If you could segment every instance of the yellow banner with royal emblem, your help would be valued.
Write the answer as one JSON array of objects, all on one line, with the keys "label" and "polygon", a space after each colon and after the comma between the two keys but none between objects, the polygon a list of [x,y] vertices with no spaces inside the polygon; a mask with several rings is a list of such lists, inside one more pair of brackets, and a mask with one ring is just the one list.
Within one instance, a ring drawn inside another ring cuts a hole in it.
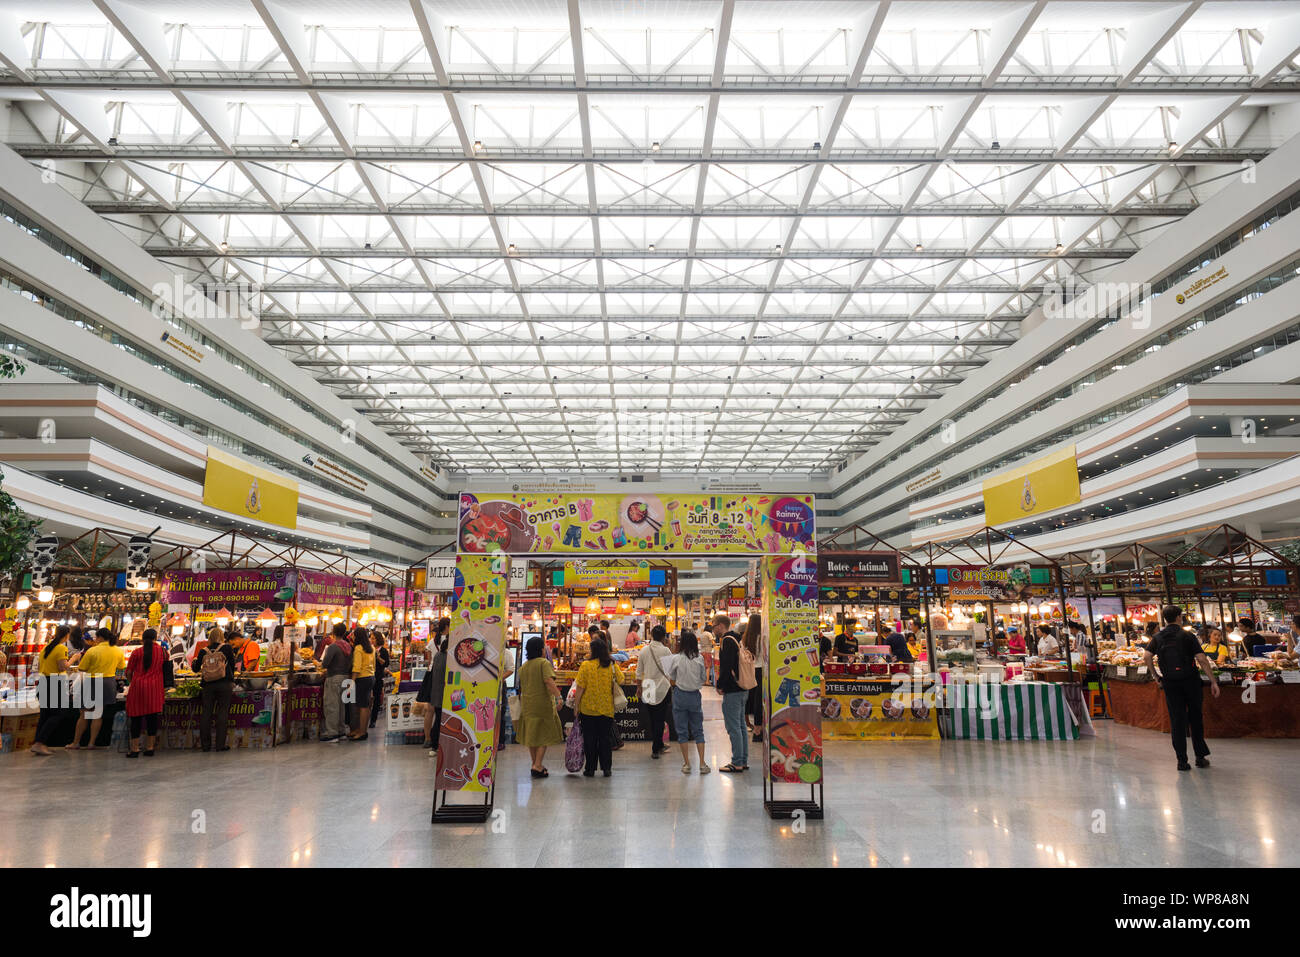
[{"label": "yellow banner with royal emblem", "polygon": [[291,529],[296,528],[299,487],[296,481],[242,460],[214,447],[208,446],[203,496],[203,505],[246,518]]},{"label": "yellow banner with royal emblem", "polygon": [[985,480],[983,484],[983,496],[986,526],[997,526],[1078,503],[1081,499],[1076,447],[1071,445],[1062,450],[1029,462],[1010,471]]}]

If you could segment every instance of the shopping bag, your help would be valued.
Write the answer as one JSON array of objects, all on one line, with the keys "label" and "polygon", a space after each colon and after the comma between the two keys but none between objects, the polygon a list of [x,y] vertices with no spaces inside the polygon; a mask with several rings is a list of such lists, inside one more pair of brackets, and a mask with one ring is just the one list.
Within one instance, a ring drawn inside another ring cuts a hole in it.
[{"label": "shopping bag", "polygon": [[583,770],[585,760],[584,741],[580,724],[576,719],[570,730],[565,743],[564,761],[567,772],[577,772]]}]

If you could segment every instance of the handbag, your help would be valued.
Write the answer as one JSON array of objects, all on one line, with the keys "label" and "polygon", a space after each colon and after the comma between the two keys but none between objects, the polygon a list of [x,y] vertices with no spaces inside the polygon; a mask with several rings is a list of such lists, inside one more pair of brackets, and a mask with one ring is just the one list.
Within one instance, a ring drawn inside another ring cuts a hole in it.
[{"label": "handbag", "polygon": [[611,673],[613,708],[616,713],[624,711],[628,705],[627,698],[620,685],[616,682]]},{"label": "handbag", "polygon": [[508,712],[512,722],[519,722],[522,714],[522,703],[520,695],[512,695],[508,697]]},{"label": "handbag", "polygon": [[564,760],[566,771],[571,772],[577,772],[583,769],[585,761],[584,741],[580,723],[575,720],[565,741]]}]

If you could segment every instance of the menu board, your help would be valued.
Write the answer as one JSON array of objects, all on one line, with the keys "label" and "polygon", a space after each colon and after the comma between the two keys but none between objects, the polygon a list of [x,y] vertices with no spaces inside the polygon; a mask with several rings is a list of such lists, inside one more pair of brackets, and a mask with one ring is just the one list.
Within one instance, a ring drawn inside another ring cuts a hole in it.
[{"label": "menu board", "polygon": [[818,576],[816,560],[810,557],[768,556],[763,561],[764,620],[768,631],[768,660],[765,667],[767,725],[765,773],[774,783],[815,784],[823,780],[822,743],[820,700],[822,691],[818,645]]},{"label": "menu board", "polygon": [[463,553],[505,553],[517,555],[544,553],[581,553],[657,555],[667,553],[718,553],[787,554],[815,551],[815,500],[812,494],[658,494],[642,491],[629,494],[605,493],[507,494],[477,495],[466,492],[460,496],[458,550]]},{"label": "menu board", "polygon": [[452,627],[447,656],[447,671],[444,686],[435,789],[449,791],[487,791],[493,786],[500,704],[500,675],[507,624],[507,601],[510,559],[504,556],[459,555],[451,593]]},{"label": "menu board", "polygon": [[850,678],[826,678],[821,704],[824,736],[830,740],[867,740],[893,738],[939,739],[939,731],[932,686],[927,694],[921,680],[899,675],[896,680],[857,680]]}]

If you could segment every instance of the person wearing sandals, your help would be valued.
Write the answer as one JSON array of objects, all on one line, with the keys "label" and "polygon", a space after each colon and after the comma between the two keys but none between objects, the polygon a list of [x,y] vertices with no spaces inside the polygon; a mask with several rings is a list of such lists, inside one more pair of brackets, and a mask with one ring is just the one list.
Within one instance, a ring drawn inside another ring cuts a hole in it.
[{"label": "person wearing sandals", "polygon": [[447,652],[451,619],[443,616],[436,624],[428,645],[429,666],[415,701],[427,704],[424,714],[424,745],[432,756],[437,752],[440,736],[442,704],[447,662]]},{"label": "person wearing sandals", "polygon": [[558,712],[562,700],[554,678],[555,673],[551,662],[545,658],[545,641],[540,636],[529,639],[525,649],[527,661],[519,670],[518,679],[521,709],[516,731],[519,742],[528,749],[531,760],[531,778],[544,778],[550,776],[544,762],[547,747],[564,743],[564,735]]},{"label": "person wearing sandals", "polygon": [[80,743],[89,725],[89,742],[86,750],[103,750],[96,745],[105,711],[116,702],[117,689],[116,675],[126,664],[125,656],[121,648],[117,647],[117,637],[109,628],[99,628],[95,634],[95,642],[82,654],[78,667],[84,676],[81,683],[81,693],[84,699],[81,714],[77,721],[72,742],[66,746],[66,750],[80,750]]},{"label": "person wearing sandals", "polygon": [[720,642],[717,669],[717,688],[723,697],[722,707],[724,722],[731,745],[731,761],[719,769],[724,773],[735,773],[747,770],[749,735],[745,722],[745,711],[749,696],[748,689],[742,686],[740,679],[741,640],[739,635],[730,629],[730,618],[724,615],[717,615],[713,621],[714,632]]},{"label": "person wearing sandals", "polygon": [[126,699],[126,709],[130,727],[130,745],[126,757],[135,759],[141,754],[141,731],[147,732],[147,746],[143,754],[150,757],[154,756],[159,723],[164,705],[164,663],[166,656],[157,644],[157,633],[154,628],[144,630],[142,646],[133,652],[126,666],[129,683]]},{"label": "person wearing sandals", "polygon": [[691,774],[689,742],[694,741],[697,749],[701,775],[709,773],[711,769],[705,760],[705,740],[703,726],[702,700],[700,690],[705,685],[707,677],[706,665],[701,655],[697,638],[693,631],[683,630],[678,643],[678,652],[666,669],[673,689],[672,698],[673,718],[683,758],[682,774]]},{"label": "person wearing sandals", "polygon": [[67,697],[67,690],[68,650],[66,642],[71,632],[70,625],[61,625],[56,628],[54,635],[42,651],[39,659],[38,699],[40,703],[40,714],[34,742],[29,750],[33,755],[46,756],[52,754],[46,743],[60,721],[60,707]]}]

